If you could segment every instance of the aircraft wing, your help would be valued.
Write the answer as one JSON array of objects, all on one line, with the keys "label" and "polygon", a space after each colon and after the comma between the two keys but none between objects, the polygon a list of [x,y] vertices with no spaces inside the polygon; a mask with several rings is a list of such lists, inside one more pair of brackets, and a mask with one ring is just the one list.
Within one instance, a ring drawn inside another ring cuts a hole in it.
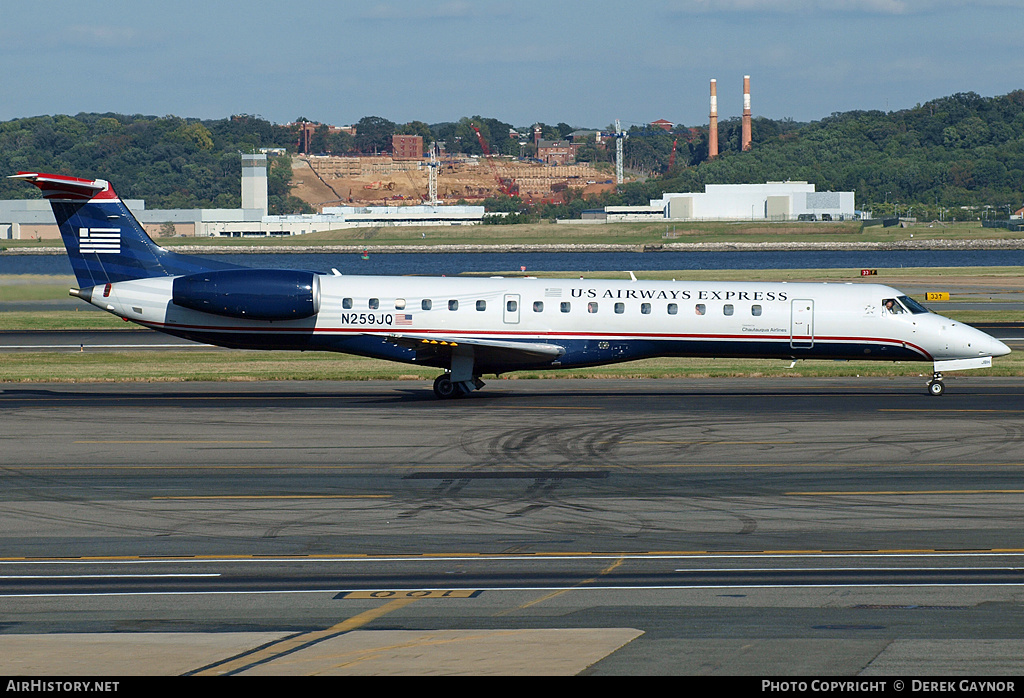
[{"label": "aircraft wing", "polygon": [[472,349],[478,364],[491,365],[505,365],[534,364],[553,361],[565,354],[565,348],[555,344],[447,336],[410,334],[390,334],[385,337],[388,342],[415,350],[419,359],[425,359],[434,357],[449,358],[459,347]]}]

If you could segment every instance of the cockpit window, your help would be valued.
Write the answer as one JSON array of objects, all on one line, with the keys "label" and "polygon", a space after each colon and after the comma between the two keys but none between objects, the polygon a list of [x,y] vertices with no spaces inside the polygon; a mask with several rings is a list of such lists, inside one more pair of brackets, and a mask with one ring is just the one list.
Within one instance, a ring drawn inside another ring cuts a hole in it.
[{"label": "cockpit window", "polygon": [[913,314],[921,314],[931,312],[927,308],[913,299],[907,296],[901,296],[898,300]]},{"label": "cockpit window", "polygon": [[883,312],[890,314],[902,314],[906,311],[895,298],[882,299]]}]

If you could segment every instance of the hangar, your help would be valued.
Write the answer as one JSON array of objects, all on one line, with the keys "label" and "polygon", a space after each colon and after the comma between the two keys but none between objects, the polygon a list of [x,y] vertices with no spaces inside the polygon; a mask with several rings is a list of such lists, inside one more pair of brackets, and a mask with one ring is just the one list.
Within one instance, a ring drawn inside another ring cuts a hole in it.
[{"label": "hangar", "polygon": [[675,220],[757,220],[780,221],[803,220],[847,220],[855,218],[854,192],[815,192],[815,185],[804,181],[787,181],[758,184],[708,184],[703,193],[665,193],[662,198],[649,202],[652,209],[661,209],[664,218]]}]

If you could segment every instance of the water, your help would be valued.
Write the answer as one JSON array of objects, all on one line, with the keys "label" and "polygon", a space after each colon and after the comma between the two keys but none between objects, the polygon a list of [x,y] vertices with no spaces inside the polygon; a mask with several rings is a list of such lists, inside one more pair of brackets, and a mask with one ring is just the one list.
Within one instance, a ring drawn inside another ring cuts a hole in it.
[{"label": "water", "polygon": [[[347,254],[217,254],[211,258],[250,267],[307,269],[328,272],[332,267],[347,275],[456,275],[463,272],[519,273],[524,266],[527,272],[550,271],[633,272],[666,270],[864,268],[997,266],[1024,266],[1024,250],[915,250],[911,251],[778,251],[676,252],[496,253],[419,253],[373,254],[365,261],[358,252]],[[0,274],[73,275],[66,255],[5,255],[0,252]]]}]

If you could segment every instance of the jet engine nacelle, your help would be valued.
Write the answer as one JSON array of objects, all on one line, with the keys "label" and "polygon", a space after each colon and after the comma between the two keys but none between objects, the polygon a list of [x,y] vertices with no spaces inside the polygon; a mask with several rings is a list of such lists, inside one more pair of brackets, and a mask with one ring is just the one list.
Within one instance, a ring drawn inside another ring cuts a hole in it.
[{"label": "jet engine nacelle", "polygon": [[186,308],[227,317],[261,320],[287,320],[308,318],[318,313],[320,308],[320,284],[318,275],[307,271],[264,269],[232,269],[204,272],[178,277],[173,280],[172,299],[174,304]]}]

